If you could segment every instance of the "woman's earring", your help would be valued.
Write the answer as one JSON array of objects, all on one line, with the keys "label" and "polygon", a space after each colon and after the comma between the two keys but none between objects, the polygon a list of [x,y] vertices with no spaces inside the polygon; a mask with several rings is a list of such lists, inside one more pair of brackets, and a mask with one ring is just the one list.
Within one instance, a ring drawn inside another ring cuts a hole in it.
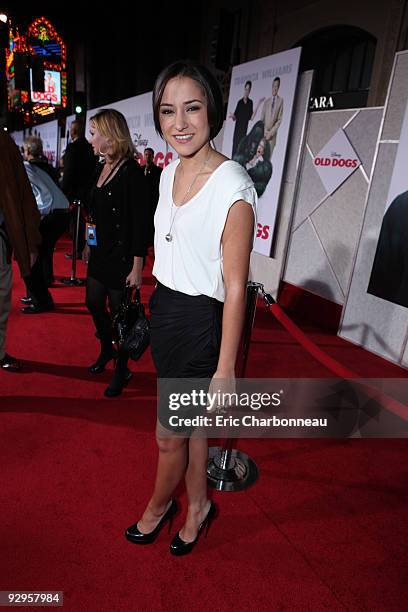
[{"label": "woman's earring", "polygon": [[106,158],[107,152],[102,152],[100,148],[99,147],[98,153],[99,159],[98,157],[98,162],[104,164],[106,160]]}]

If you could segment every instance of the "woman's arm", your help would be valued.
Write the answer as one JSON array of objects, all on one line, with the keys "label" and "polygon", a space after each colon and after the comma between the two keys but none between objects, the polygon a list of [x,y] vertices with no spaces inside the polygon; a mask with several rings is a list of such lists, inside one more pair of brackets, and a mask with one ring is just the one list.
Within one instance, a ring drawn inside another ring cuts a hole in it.
[{"label": "woman's arm", "polygon": [[244,318],[246,299],[246,288],[248,277],[250,255],[252,248],[254,225],[254,213],[251,205],[241,200],[233,205],[229,212],[222,239],[224,280],[226,296],[224,306],[222,328],[222,338],[217,370],[215,374],[216,378],[230,378],[235,376],[235,363],[240,342]]},{"label": "woman's arm", "polygon": [[134,286],[140,288],[142,281],[143,257],[134,256],[133,266],[131,271],[127,277],[126,281],[130,286]]}]

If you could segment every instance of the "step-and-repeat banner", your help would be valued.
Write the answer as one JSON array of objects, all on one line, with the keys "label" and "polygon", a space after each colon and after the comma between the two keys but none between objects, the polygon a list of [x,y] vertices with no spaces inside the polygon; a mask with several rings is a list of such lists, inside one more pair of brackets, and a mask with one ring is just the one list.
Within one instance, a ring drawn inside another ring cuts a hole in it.
[{"label": "step-and-repeat banner", "polygon": [[233,67],[222,150],[225,155],[237,161],[247,170],[253,181],[259,198],[257,215],[258,229],[254,249],[258,253],[270,256],[288,142],[292,111],[296,89],[301,48],[296,48]]},{"label": "step-and-repeat banner", "polygon": [[17,146],[21,149],[22,146],[23,148],[24,136],[24,131],[22,130],[20,131],[11,132],[10,134]]},{"label": "step-and-repeat banner", "polygon": [[44,154],[47,158],[49,163],[56,167],[59,165],[59,131],[58,120],[54,120],[40,125],[35,126],[32,132],[33,135],[37,135],[41,138],[43,145],[43,150]]}]

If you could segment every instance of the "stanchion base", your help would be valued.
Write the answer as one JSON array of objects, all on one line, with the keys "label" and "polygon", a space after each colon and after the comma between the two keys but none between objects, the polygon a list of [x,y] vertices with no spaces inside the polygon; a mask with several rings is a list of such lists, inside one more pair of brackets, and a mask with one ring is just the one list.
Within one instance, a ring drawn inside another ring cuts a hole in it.
[{"label": "stanchion base", "polygon": [[85,284],[87,280],[78,278],[71,277],[67,277],[65,278],[61,278],[60,281],[62,284],[70,286],[81,286]]},{"label": "stanchion base", "polygon": [[209,456],[207,468],[207,482],[209,486],[217,490],[231,492],[243,490],[255,483],[259,475],[258,467],[254,461],[244,453],[234,449],[230,451],[230,462],[231,467],[224,469],[220,468],[214,460],[220,457],[222,451],[222,447],[209,447]]}]

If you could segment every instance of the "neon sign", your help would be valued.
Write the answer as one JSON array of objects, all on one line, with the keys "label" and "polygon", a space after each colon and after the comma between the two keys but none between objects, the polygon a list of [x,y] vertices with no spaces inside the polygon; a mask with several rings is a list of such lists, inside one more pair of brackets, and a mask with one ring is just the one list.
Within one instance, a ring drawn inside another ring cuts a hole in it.
[{"label": "neon sign", "polygon": [[39,17],[28,27],[27,36],[28,47],[31,54],[43,57],[45,69],[54,70],[65,70],[67,56],[65,44],[49,20],[44,17]]},{"label": "neon sign", "polygon": [[[65,43],[52,24],[46,17],[39,17],[34,20],[23,35],[19,33],[18,28],[9,28],[10,36],[9,45],[6,51],[6,70],[8,85],[8,107],[21,111],[27,123],[31,114],[42,115],[55,112],[55,107],[61,106],[66,109],[67,103],[67,52]],[[15,72],[17,64],[15,61],[16,53],[23,54],[27,57],[27,64],[30,64],[29,57],[41,58],[44,69],[44,92],[34,91],[32,87],[32,74],[31,69],[29,83],[22,89],[16,89],[16,83],[22,83],[21,78],[17,79]]]}]

